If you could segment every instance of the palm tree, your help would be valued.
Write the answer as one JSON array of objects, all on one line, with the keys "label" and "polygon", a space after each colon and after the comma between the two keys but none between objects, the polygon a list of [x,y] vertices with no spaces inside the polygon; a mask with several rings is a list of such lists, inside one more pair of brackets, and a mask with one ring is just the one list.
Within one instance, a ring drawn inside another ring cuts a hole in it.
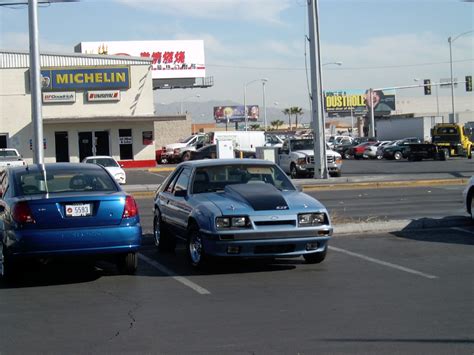
[{"label": "palm tree", "polygon": [[284,121],[280,120],[274,120],[276,121],[271,121],[270,123],[272,127],[274,126],[278,130],[279,127],[284,124]]},{"label": "palm tree", "polygon": [[260,125],[258,124],[251,124],[250,127],[251,130],[255,131],[260,129]]},{"label": "palm tree", "polygon": [[291,113],[291,108],[286,108],[281,112],[284,113],[286,115],[288,115],[288,120],[289,124],[288,129],[291,130],[291,117],[292,111]]},{"label": "palm tree", "polygon": [[290,113],[295,115],[295,129],[299,128],[298,127],[298,116],[304,115],[303,114],[303,109],[300,107],[291,107],[290,109]]}]

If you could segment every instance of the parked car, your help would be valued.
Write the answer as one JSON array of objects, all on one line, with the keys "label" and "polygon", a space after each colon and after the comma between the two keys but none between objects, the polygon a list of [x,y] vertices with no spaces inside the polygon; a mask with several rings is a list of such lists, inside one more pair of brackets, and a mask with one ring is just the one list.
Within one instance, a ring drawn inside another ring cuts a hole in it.
[{"label": "parked car", "polygon": [[12,148],[1,148],[0,151],[0,169],[12,166],[21,166],[26,165],[26,164],[19,152],[16,149]]},{"label": "parked car", "polygon": [[[349,159],[353,157],[351,153],[350,149],[362,143],[367,142],[369,141],[369,137],[355,137],[357,138],[353,138],[351,142],[346,141],[335,145],[333,149],[335,151],[341,155],[344,159]],[[370,139],[371,140],[377,141],[374,139]]]},{"label": "parked car", "polygon": [[0,274],[4,277],[15,277],[19,271],[18,264],[27,257],[43,260],[63,256],[83,256],[89,258],[107,258],[117,263],[120,271],[126,274],[133,274],[137,268],[137,252],[141,243],[142,230],[137,206],[133,197],[125,193],[104,167],[94,164],[64,163],[54,163],[41,165],[34,164],[27,166],[9,168],[0,172],[0,224],[1,228],[0,259]]},{"label": "parked car", "polygon": [[424,159],[445,160],[449,157],[449,153],[444,149],[434,144],[428,143],[413,143],[409,145],[409,149],[407,153],[407,157],[408,161],[420,161]]},{"label": "parked car", "polygon": [[383,159],[383,152],[384,148],[391,145],[395,143],[395,141],[384,141],[384,143],[377,146],[376,157],[376,158],[380,160]]},{"label": "parked car", "polygon": [[366,141],[368,142],[361,143],[357,145],[352,147],[346,152],[346,156],[352,157],[355,159],[359,159],[363,158],[365,150],[368,146],[374,145],[378,142],[374,141]]},{"label": "parked car", "polygon": [[348,144],[353,142],[354,138],[353,138],[350,136],[330,136],[327,142],[330,148],[330,149],[334,149],[337,145],[344,144]]},{"label": "parked car", "polygon": [[380,141],[376,143],[375,144],[366,146],[363,155],[364,158],[375,159],[382,159],[383,156],[380,156],[377,154],[380,148],[386,145],[391,143],[391,141]]},{"label": "parked car", "polygon": [[410,143],[422,143],[418,138],[407,138],[395,141],[393,144],[385,146],[383,150],[383,157],[387,159],[392,159],[399,160],[403,158],[407,159],[410,146],[409,147]]},{"label": "parked car", "polygon": [[82,162],[84,163],[97,164],[102,166],[106,168],[106,169],[114,178],[119,184],[126,184],[126,174],[122,167],[113,157],[109,156],[91,156],[84,158]]},{"label": "parked car", "polygon": [[466,210],[468,214],[470,214],[472,220],[474,221],[474,206],[473,202],[474,196],[474,176],[470,178],[466,187],[463,191],[463,195],[464,205]]},{"label": "parked car", "polygon": [[184,139],[177,143],[173,143],[162,147],[161,160],[164,163],[174,163],[189,160],[191,156],[191,152],[196,150],[200,148],[206,144],[207,135],[203,133],[192,135]]},{"label": "parked car", "polygon": [[247,159],[239,159],[190,161],[181,163],[159,188],[154,199],[154,237],[156,246],[162,251],[175,250],[177,238],[184,238],[186,242],[186,254],[192,266],[199,267],[205,265],[211,257],[244,257],[258,258],[303,256],[308,263],[318,263],[324,261],[327,250],[327,245],[333,230],[328,212],[322,204],[313,198],[297,190],[285,173],[275,164],[267,160]]},{"label": "parked car", "polygon": [[[278,164],[285,172],[290,174],[292,178],[298,178],[304,176],[311,176],[314,172],[314,140],[311,138],[293,138],[285,141],[283,145],[279,150],[279,155]],[[340,177],[342,173],[342,159],[340,155],[332,150],[326,144],[326,154],[327,170],[332,177]]]}]

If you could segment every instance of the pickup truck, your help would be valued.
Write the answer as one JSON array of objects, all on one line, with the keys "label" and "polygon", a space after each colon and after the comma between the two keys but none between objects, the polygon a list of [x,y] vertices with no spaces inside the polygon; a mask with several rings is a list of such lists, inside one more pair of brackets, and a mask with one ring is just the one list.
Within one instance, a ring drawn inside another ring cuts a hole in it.
[{"label": "pickup truck", "polygon": [[[314,173],[314,143],[313,139],[294,138],[285,141],[279,151],[279,166],[287,173],[289,173],[292,178],[296,178],[304,176],[309,176]],[[340,154],[332,150],[327,146],[326,152],[327,166],[329,175],[333,177],[340,177],[342,169],[342,158]]]},{"label": "pickup truck", "polygon": [[16,149],[10,148],[0,148],[0,169],[6,168],[10,166],[21,166],[26,165],[26,164],[22,157]]}]

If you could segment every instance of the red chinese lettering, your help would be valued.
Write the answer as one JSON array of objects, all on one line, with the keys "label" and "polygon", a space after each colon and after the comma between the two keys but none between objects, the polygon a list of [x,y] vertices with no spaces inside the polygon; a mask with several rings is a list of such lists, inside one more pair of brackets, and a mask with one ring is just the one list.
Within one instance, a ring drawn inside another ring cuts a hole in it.
[{"label": "red chinese lettering", "polygon": [[148,52],[141,52],[140,55],[140,57],[150,57],[150,53]]},{"label": "red chinese lettering", "polygon": [[178,63],[184,63],[185,61],[185,52],[183,51],[179,51],[175,53],[175,61],[173,62]]},{"label": "red chinese lettering", "polygon": [[163,63],[168,64],[173,62],[173,56],[174,52],[164,52],[163,57]]},{"label": "red chinese lettering", "polygon": [[153,60],[153,64],[161,63],[162,59],[162,53],[160,52],[153,52],[152,56]]}]

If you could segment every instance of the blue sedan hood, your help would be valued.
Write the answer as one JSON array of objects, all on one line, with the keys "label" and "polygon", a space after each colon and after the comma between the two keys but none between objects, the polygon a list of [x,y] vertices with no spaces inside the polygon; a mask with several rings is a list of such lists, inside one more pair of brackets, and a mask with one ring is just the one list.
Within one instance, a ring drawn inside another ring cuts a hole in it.
[{"label": "blue sedan hood", "polygon": [[325,207],[318,201],[302,192],[294,191],[281,191],[269,184],[248,184],[244,185],[228,185],[224,192],[206,193],[193,196],[203,202],[211,202],[220,210],[222,215],[235,214],[245,214],[256,211],[266,214],[270,212],[273,214],[286,213],[290,212],[295,213],[314,211],[326,211]]}]

